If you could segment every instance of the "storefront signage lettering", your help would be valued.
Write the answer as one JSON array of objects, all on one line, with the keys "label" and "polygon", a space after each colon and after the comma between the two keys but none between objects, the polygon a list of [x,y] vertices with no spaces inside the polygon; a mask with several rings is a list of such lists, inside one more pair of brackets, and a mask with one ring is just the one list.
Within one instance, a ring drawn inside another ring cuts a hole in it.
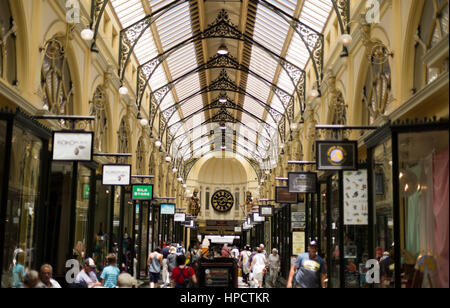
[{"label": "storefront signage lettering", "polygon": [[175,204],[169,203],[162,203],[160,206],[160,213],[163,215],[174,215],[175,213]]},{"label": "storefront signage lettering", "polygon": [[261,205],[259,208],[259,215],[265,217],[269,217],[273,215],[273,206],[269,205]]},{"label": "storefront signage lettering", "polygon": [[289,183],[288,185],[289,189],[289,193],[316,193],[317,185],[317,174],[313,172],[290,172],[288,176]]},{"label": "storefront signage lettering", "polygon": [[174,221],[177,222],[184,222],[186,218],[186,214],[184,213],[175,213],[174,216]]},{"label": "storefront signage lettering", "polygon": [[93,147],[93,132],[54,132],[53,137],[53,153],[52,157],[54,161],[92,161],[93,155],[92,151]]},{"label": "storefront signage lettering", "polygon": [[153,185],[133,185],[132,190],[132,199],[135,200],[152,200],[153,198]]},{"label": "storefront signage lettering", "polygon": [[131,181],[131,165],[103,165],[103,171],[102,184],[105,185],[122,186],[126,186],[130,185]]},{"label": "storefront signage lettering", "polygon": [[316,141],[317,156],[316,156],[317,170],[328,170],[332,171],[339,170],[357,170],[358,153],[357,148],[357,141]]}]

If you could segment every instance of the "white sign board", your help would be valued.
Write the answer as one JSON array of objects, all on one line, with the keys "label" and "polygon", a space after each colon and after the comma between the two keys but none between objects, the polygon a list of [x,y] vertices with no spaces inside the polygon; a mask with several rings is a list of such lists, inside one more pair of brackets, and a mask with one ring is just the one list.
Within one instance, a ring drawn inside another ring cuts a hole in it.
[{"label": "white sign board", "polygon": [[368,193],[367,170],[360,170],[356,171],[344,171],[344,225],[368,225]]},{"label": "white sign board", "polygon": [[293,255],[299,255],[305,252],[305,232],[293,232],[292,235],[292,250]]},{"label": "white sign board", "polygon": [[242,228],[240,227],[235,227],[234,230],[234,232],[242,232]]},{"label": "white sign board", "polygon": [[103,165],[103,174],[102,183],[103,185],[122,186],[126,186],[130,185],[131,179],[131,165]]},{"label": "white sign board", "polygon": [[174,222],[184,222],[186,218],[186,214],[184,213],[175,213],[174,216]]},{"label": "white sign board", "polygon": [[92,161],[93,155],[92,151],[93,147],[93,132],[54,132],[53,137],[53,161]]},{"label": "white sign board", "polygon": [[264,216],[260,216],[259,213],[253,213],[253,221],[257,223],[260,222],[265,222],[265,218]]}]

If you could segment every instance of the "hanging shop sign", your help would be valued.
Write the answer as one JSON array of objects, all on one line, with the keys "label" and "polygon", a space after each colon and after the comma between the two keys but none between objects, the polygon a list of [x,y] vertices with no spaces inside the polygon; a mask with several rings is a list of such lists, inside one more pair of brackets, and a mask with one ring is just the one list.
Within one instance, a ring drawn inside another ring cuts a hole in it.
[{"label": "hanging shop sign", "polygon": [[126,186],[130,185],[131,181],[131,165],[127,164],[123,165],[118,165],[103,165],[102,178],[102,185],[122,186]]},{"label": "hanging shop sign", "polygon": [[234,227],[234,232],[238,233],[241,232],[242,232],[242,227]]},{"label": "hanging shop sign", "polygon": [[296,204],[299,202],[297,193],[290,193],[289,191],[289,187],[287,186],[277,186],[279,187],[275,187],[275,199],[276,203],[292,204]]},{"label": "hanging shop sign", "polygon": [[273,206],[271,205],[260,205],[259,208],[259,215],[263,217],[268,217],[273,216]]},{"label": "hanging shop sign", "polygon": [[53,152],[52,157],[54,161],[82,161],[89,162],[93,160],[93,148],[94,132],[76,132],[58,131],[53,133],[53,146],[52,148]]},{"label": "hanging shop sign", "polygon": [[186,214],[184,213],[175,213],[174,216],[174,222],[184,222],[186,219]]},{"label": "hanging shop sign", "polygon": [[356,171],[345,171],[343,175],[344,187],[344,225],[368,225],[368,184],[367,179],[368,175],[367,170],[360,170]]},{"label": "hanging shop sign", "polygon": [[288,175],[288,181],[289,193],[316,193],[317,187],[317,173],[313,172],[290,172]]},{"label": "hanging shop sign", "polygon": [[175,204],[171,203],[162,203],[160,206],[160,213],[163,215],[174,215],[175,213]]},{"label": "hanging shop sign", "polygon": [[252,228],[252,226],[251,225],[246,222],[248,221],[245,221],[242,227],[244,231],[245,230],[248,230]]},{"label": "hanging shop sign", "polygon": [[316,145],[317,153],[316,158],[317,162],[317,170],[328,170],[332,171],[337,170],[357,170],[358,154],[357,145],[357,141],[316,141]]},{"label": "hanging shop sign", "polygon": [[306,215],[305,211],[300,211],[296,212],[291,212],[291,225],[292,229],[305,229],[306,227]]},{"label": "hanging shop sign", "polygon": [[260,216],[259,213],[254,213],[252,214],[253,218],[253,221],[257,223],[264,222],[266,221],[264,220],[266,220],[264,216]]},{"label": "hanging shop sign", "polygon": [[181,226],[182,225],[187,227],[190,226],[191,222],[192,221],[193,221],[192,217],[188,216],[185,216],[185,221],[181,222]]},{"label": "hanging shop sign", "polygon": [[292,251],[293,255],[299,255],[304,253],[305,251],[305,232],[292,232]]},{"label": "hanging shop sign", "polygon": [[151,185],[133,185],[132,188],[132,200],[139,200],[143,201],[148,200],[152,200],[153,198],[153,185],[149,184]]}]

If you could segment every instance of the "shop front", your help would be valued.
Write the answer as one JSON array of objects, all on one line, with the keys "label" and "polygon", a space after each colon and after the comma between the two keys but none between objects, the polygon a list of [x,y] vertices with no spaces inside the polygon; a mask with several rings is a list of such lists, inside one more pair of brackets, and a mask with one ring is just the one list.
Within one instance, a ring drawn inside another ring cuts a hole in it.
[{"label": "shop front", "polygon": [[43,261],[43,251],[40,245],[45,231],[45,223],[44,219],[47,211],[47,195],[49,164],[49,141],[51,137],[51,131],[29,117],[18,108],[16,111],[5,109],[0,111],[0,244],[0,263],[2,267],[0,274],[1,288],[14,287],[18,282],[13,280],[13,272],[23,271],[35,268]]},{"label": "shop front", "polygon": [[386,125],[365,140],[368,149],[370,197],[369,202],[370,221],[372,226],[369,238],[369,253],[372,258],[376,258],[380,264],[380,281],[373,286],[383,288],[433,288],[449,286],[449,199],[449,128],[448,121],[412,122],[405,121]]}]

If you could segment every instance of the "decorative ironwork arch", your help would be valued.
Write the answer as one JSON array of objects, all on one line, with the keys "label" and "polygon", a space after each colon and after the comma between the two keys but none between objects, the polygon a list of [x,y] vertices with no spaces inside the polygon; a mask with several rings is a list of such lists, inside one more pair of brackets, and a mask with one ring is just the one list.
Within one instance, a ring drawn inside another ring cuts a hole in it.
[{"label": "decorative ironwork arch", "polygon": [[[209,61],[200,66],[195,68],[174,80],[157,89],[151,93],[155,98],[158,104],[155,110],[158,110],[167,93],[179,82],[196,73],[211,69],[228,69],[239,70],[253,76],[267,85],[272,92],[278,97],[288,115],[289,119],[292,120],[294,116],[293,103],[294,105],[294,97],[285,90],[274,84],[247,67],[239,63],[235,58],[230,55],[216,55],[211,57]],[[143,84],[147,85],[152,76],[152,73],[148,76],[138,73],[142,80],[138,80],[137,99],[136,98],[138,110],[140,110],[145,90],[145,86],[138,86]],[[300,81],[304,81],[299,88],[294,83],[294,87],[300,97],[304,97],[305,87],[305,83],[304,85],[305,78],[301,78]]]},{"label": "decorative ironwork arch", "polygon": [[102,86],[99,86],[95,91],[92,101],[90,103],[90,115],[95,117],[95,121],[93,129],[94,133],[95,131],[94,148],[99,152],[106,152],[107,146],[107,133],[108,129],[107,112],[107,106],[106,97]]}]

